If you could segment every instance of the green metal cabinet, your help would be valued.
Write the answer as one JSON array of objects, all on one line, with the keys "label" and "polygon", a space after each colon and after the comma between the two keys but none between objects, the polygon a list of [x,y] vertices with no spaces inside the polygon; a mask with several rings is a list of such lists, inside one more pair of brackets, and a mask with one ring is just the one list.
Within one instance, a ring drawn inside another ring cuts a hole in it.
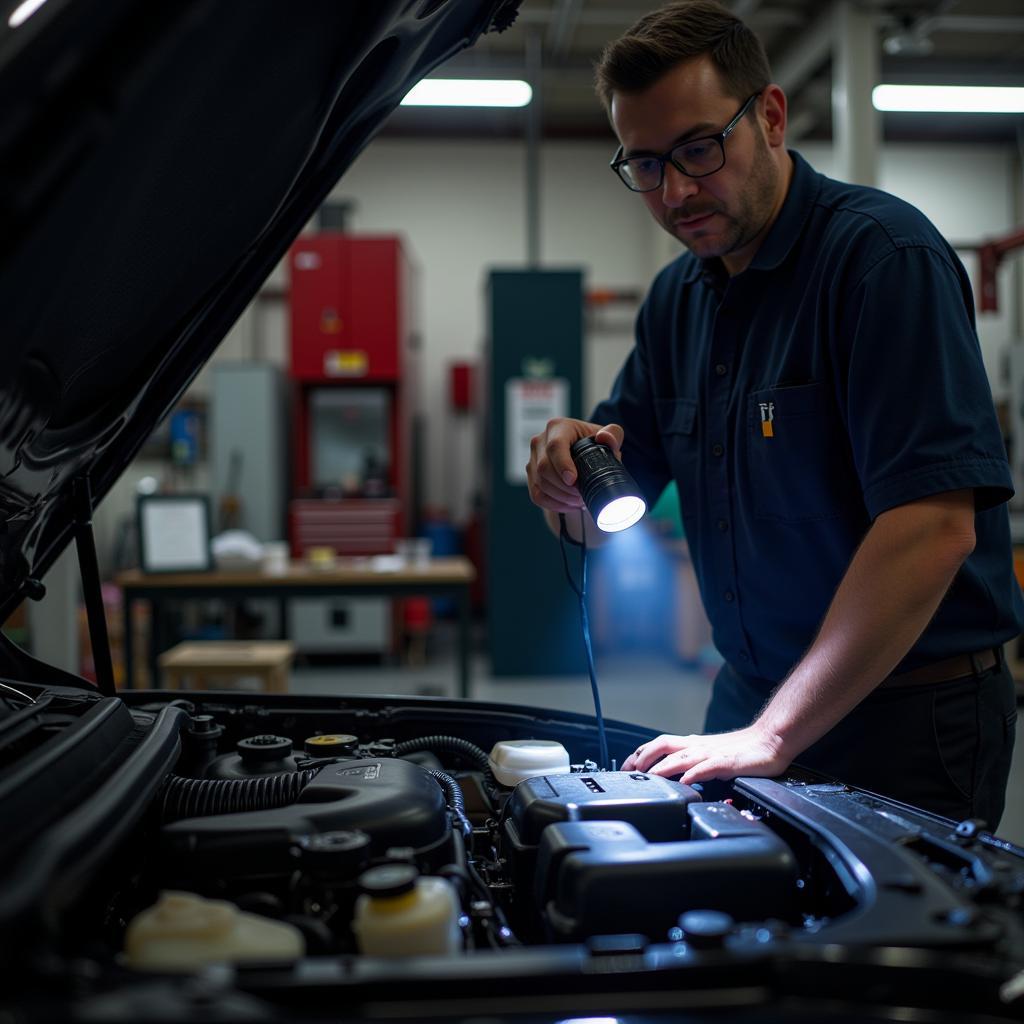
[{"label": "green metal cabinet", "polygon": [[[486,567],[489,652],[494,676],[577,674],[586,671],[577,601],[566,580],[556,538],[549,532],[539,509],[530,501],[524,470],[528,455],[528,434],[539,432],[550,411],[580,418],[582,391],[583,280],[581,270],[494,270],[488,280],[489,332],[486,363],[487,437]],[[571,565],[578,566],[576,549],[571,550]]]}]

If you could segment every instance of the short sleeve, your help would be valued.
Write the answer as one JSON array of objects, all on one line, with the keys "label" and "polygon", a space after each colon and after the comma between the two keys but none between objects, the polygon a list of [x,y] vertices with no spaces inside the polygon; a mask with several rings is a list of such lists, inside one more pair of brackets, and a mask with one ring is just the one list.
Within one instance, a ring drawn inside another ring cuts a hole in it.
[{"label": "short sleeve", "polygon": [[979,511],[1007,501],[1013,493],[1008,463],[972,318],[970,289],[962,267],[953,264],[950,257],[928,246],[908,246],[894,249],[875,263],[848,294],[840,319],[839,342],[847,372],[844,410],[854,463],[861,482],[865,505],[872,519],[888,509],[944,491],[972,488]]},{"label": "short sleeve", "polygon": [[641,489],[649,507],[653,505],[671,478],[655,416],[655,404],[647,348],[647,329],[650,307],[646,304],[639,312],[636,323],[636,342],[614,383],[609,397],[597,405],[589,420],[602,425],[617,423],[624,429],[623,463]]}]

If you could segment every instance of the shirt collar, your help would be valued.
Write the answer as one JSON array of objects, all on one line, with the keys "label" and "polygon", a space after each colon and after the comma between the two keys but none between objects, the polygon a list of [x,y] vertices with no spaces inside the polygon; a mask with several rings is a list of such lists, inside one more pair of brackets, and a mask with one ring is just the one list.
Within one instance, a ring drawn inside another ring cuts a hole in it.
[{"label": "shirt collar", "polygon": [[777,268],[789,254],[801,232],[820,191],[821,177],[797,152],[789,150],[793,165],[793,174],[787,194],[778,216],[751,261],[748,269],[769,270]]}]

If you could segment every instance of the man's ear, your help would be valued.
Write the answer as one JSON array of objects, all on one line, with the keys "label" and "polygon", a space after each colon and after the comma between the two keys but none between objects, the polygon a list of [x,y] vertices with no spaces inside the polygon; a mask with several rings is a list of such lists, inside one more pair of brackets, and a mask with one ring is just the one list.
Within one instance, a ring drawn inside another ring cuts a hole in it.
[{"label": "man's ear", "polygon": [[766,140],[769,146],[776,147],[784,146],[787,120],[787,98],[781,86],[773,83],[765,87],[760,102],[761,111],[759,116],[759,120],[764,128]]}]

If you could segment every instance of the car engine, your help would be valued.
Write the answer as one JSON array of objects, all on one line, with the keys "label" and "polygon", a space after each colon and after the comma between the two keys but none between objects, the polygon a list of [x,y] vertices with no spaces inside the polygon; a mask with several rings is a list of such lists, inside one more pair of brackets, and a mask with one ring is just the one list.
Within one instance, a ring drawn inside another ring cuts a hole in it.
[{"label": "car engine", "polygon": [[[42,1017],[81,1013],[93,1019],[134,1019],[157,991],[171,1018],[190,1016],[197,991],[227,1014],[233,1005],[314,1015],[338,998],[353,1016],[415,1018],[431,1000],[453,1014],[536,1010],[557,992],[581,1014],[614,1008],[782,1005],[787,999],[929,1008],[935,1020],[1012,1016],[1024,1006],[1024,852],[970,822],[954,823],[794,768],[781,779],[745,779],[694,787],[646,773],[603,770],[596,766],[592,722],[584,716],[429,698],[273,698],[241,693],[131,693],[111,699],[67,688],[20,687],[28,700],[0,718],[0,809],[6,841],[0,907],[5,961],[19,968],[9,1007],[29,1007]],[[619,759],[650,734],[622,723],[609,723],[609,746]]]}]

